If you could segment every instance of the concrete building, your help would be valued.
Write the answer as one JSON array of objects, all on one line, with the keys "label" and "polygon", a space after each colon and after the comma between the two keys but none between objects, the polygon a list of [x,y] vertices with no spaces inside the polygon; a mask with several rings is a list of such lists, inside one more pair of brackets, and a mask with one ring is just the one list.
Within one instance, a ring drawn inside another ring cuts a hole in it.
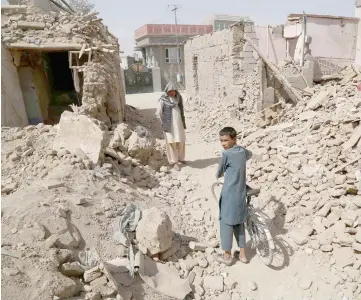
[{"label": "concrete building", "polygon": [[[309,52],[315,60],[314,80],[318,80],[323,76],[338,73],[341,69],[357,60],[356,54],[358,29],[359,25],[359,18],[338,16],[306,14],[306,24],[305,33],[309,38]],[[289,14],[287,25],[284,25],[284,38],[286,39],[287,55],[298,60],[301,50],[303,37],[302,14]]]},{"label": "concrete building", "polygon": [[[179,84],[181,88],[185,88],[184,73],[184,50],[183,43],[188,39],[193,36],[206,34],[212,32],[213,28],[211,25],[178,25],[178,32],[176,26],[171,24],[148,24],[143,26],[135,31],[136,50],[141,51],[147,67],[152,69],[153,77],[153,86],[155,92],[163,90],[166,84],[170,81],[177,81],[177,73],[179,72],[183,77],[183,82]],[[178,35],[178,42],[179,48],[177,56],[177,33]],[[178,63],[177,57],[179,57],[179,61]]]},{"label": "concrete building", "polygon": [[206,19],[205,20],[202,24],[207,25],[212,25],[213,27],[213,31],[218,31],[222,30],[227,29],[232,25],[241,21],[245,23],[253,23],[253,21],[248,17],[235,16],[225,15],[218,14]]}]

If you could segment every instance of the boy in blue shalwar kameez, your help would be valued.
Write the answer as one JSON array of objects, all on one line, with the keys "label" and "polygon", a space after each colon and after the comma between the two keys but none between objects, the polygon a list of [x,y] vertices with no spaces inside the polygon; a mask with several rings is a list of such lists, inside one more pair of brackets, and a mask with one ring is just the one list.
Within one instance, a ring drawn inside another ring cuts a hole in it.
[{"label": "boy in blue shalwar kameez", "polygon": [[237,133],[235,129],[231,127],[225,127],[220,132],[220,140],[224,151],[218,169],[216,176],[218,179],[224,175],[224,182],[219,202],[220,214],[220,228],[221,246],[224,253],[217,256],[217,261],[227,265],[232,265],[232,253],[231,255],[233,235],[234,234],[240,249],[239,254],[235,253],[235,257],[244,263],[248,263],[245,252],[245,224],[247,215],[246,192],[246,161],[251,158],[252,152],[237,144]]}]

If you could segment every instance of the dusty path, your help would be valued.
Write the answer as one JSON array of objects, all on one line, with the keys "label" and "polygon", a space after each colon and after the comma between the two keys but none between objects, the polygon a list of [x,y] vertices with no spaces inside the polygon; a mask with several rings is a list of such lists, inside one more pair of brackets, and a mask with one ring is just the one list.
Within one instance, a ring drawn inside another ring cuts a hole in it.
[{"label": "dusty path", "polygon": [[[309,299],[341,299],[343,295],[335,295],[335,287],[340,277],[331,272],[328,266],[330,258],[326,253],[323,257],[313,255],[313,250],[309,248],[298,251],[297,247],[287,238],[287,230],[283,228],[282,223],[272,230],[277,246],[277,252],[274,259],[273,266],[267,267],[261,262],[252,250],[248,249],[248,255],[251,262],[247,265],[239,263],[225,269],[224,275],[237,283],[236,291],[231,298],[226,295],[224,299],[261,299],[267,300],[272,299],[290,299],[294,300]],[[206,197],[210,201],[203,201],[202,209],[210,209],[216,219],[218,206],[211,200],[210,186],[213,182],[218,160],[216,153],[221,151],[217,140],[206,143],[199,138],[202,133],[196,131],[194,125],[188,122],[186,157],[188,164],[181,171],[179,176],[189,175],[193,183],[198,186],[194,193],[200,197]],[[160,93],[127,96],[127,103],[138,108],[145,113],[154,113]],[[250,291],[249,284],[253,280],[258,286],[257,291]],[[303,286],[311,281],[312,285],[307,291]],[[182,207],[173,207],[176,211],[180,211]],[[352,293],[348,299],[352,299]],[[190,113],[185,118],[190,117]]]}]

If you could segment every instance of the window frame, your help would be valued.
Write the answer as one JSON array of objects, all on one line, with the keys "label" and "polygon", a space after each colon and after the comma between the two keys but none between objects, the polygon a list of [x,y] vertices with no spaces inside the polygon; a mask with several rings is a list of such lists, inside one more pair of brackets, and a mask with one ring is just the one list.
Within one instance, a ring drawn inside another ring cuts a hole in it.
[{"label": "window frame", "polygon": [[165,62],[168,63],[178,63],[177,61],[177,57],[173,58],[172,59],[169,55],[170,52],[169,49],[178,49],[179,64],[180,63],[182,62],[181,51],[181,47],[168,47],[166,48],[165,49]]}]

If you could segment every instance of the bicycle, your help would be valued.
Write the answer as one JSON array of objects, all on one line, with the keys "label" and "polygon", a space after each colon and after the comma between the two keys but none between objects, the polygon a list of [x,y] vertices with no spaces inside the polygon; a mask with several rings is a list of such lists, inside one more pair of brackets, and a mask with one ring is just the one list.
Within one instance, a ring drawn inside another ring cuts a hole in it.
[{"label": "bicycle", "polygon": [[[248,213],[246,223],[246,227],[251,239],[251,248],[256,250],[257,255],[258,255],[264,264],[268,266],[271,265],[273,259],[273,255],[275,248],[275,244],[267,224],[268,216],[263,213],[262,210],[263,209],[255,208],[251,202],[251,197],[259,195],[260,191],[259,189],[252,189],[247,184],[247,205]],[[218,199],[215,193],[215,187],[224,184],[221,182],[214,182],[211,187],[212,191],[213,197],[218,204]]]}]

